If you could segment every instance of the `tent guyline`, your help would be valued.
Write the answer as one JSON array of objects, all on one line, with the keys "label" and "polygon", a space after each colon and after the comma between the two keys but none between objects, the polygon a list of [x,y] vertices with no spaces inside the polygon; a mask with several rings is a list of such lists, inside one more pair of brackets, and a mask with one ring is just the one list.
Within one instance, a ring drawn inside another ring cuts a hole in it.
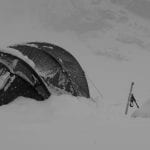
[{"label": "tent guyline", "polygon": [[90,98],[89,88],[86,77],[84,71],[79,63],[74,56],[64,49],[56,45],[44,42],[31,42],[27,43],[19,44],[9,46],[4,49],[0,49],[0,105],[7,104],[16,99],[17,97],[22,96],[32,98],[36,100],[41,101],[48,99],[52,94],[59,95],[63,94],[67,94],[75,96]]},{"label": "tent guyline", "polygon": [[102,93],[97,87],[96,85],[88,75],[86,73],[87,80],[89,80],[94,88],[102,99],[104,98],[103,94]]}]

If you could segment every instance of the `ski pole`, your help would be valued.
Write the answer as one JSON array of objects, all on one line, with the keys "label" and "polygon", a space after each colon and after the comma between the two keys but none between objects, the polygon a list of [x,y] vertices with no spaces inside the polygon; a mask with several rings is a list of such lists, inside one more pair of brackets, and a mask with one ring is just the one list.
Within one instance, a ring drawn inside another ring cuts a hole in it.
[{"label": "ski pole", "polygon": [[125,115],[127,115],[129,106],[130,105],[130,101],[132,93],[134,82],[132,82],[130,88],[130,90],[128,98],[127,105],[126,103]]}]

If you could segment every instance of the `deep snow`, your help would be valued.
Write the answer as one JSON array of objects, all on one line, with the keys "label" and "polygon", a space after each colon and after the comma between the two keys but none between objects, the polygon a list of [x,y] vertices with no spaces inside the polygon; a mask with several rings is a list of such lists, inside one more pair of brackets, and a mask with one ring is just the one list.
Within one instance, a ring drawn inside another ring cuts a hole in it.
[{"label": "deep snow", "polygon": [[[42,150],[50,149],[55,150],[85,150],[114,149],[119,150],[134,149],[138,150],[149,148],[150,130],[149,132],[150,122],[149,118],[132,118],[131,115],[137,108],[130,108],[127,116],[124,114],[131,82],[134,80],[135,84],[133,92],[140,106],[144,111],[150,109],[147,104],[141,107],[142,104],[150,98],[150,72],[148,66],[150,62],[150,34],[149,21],[134,15],[130,11],[128,12],[122,5],[124,4],[122,0],[112,0],[113,4],[110,3],[109,0],[103,0],[100,4],[95,2],[91,8],[90,3],[84,4],[88,1],[76,0],[62,0],[51,0],[51,4],[47,5],[47,0],[39,1],[30,0],[23,3],[18,0],[2,0],[0,3],[0,18],[2,21],[0,28],[0,44],[2,47],[8,45],[31,41],[44,41],[53,43],[63,47],[73,54],[81,64],[86,73],[92,98],[96,102],[83,98],[77,98],[66,95],[50,97],[47,101],[42,102],[38,102],[34,100],[20,97],[11,104],[0,107],[0,145],[1,149],[6,150],[12,149],[19,150]],[[141,116],[141,110],[135,112],[136,116]],[[96,86],[101,93],[100,95],[93,86]],[[90,7],[90,12],[86,9]],[[101,5],[101,8],[97,5]]]}]

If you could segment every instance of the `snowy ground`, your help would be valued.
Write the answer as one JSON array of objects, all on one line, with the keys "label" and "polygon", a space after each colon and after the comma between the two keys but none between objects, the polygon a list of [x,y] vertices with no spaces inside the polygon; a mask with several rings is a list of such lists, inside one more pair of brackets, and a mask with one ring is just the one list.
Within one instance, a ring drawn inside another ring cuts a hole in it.
[{"label": "snowy ground", "polygon": [[[79,61],[86,73],[90,89],[91,95],[95,102],[84,98],[77,98],[65,95],[61,96],[51,96],[48,101],[40,102],[24,98],[19,98],[9,105],[0,107],[0,145],[1,149],[6,150],[12,149],[17,150],[42,150],[46,150],[50,149],[55,150],[104,150],[115,149],[113,150],[134,149],[139,150],[144,149],[148,149],[150,146],[149,138],[150,139],[150,118],[132,118],[131,116],[136,108],[130,108],[127,117],[124,113],[131,82],[134,80],[135,84],[133,92],[139,104],[142,109],[132,116],[142,116],[143,113],[147,117],[149,113],[149,101],[142,108],[141,105],[150,98],[150,73],[148,65],[150,64],[150,31],[149,24],[148,7],[146,9],[144,18],[144,11],[141,12],[134,8],[144,9],[147,3],[145,1],[141,4],[139,0],[133,0],[132,5],[134,9],[128,6],[129,1],[123,2],[123,0],[95,0],[90,4],[90,0],[49,0],[49,6],[47,0],[40,1],[28,0],[22,4],[17,0],[2,0],[0,3],[0,20],[2,20],[0,24],[0,41],[1,46],[22,42],[31,41],[45,41],[55,43],[71,52]],[[97,87],[101,94],[97,92],[92,83]]]}]

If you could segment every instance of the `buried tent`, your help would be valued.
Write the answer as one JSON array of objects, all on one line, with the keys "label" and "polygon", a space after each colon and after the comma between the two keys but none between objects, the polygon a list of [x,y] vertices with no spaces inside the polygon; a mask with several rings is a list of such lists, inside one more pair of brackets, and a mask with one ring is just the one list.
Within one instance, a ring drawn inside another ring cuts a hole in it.
[{"label": "buried tent", "polygon": [[80,65],[77,61],[70,53],[63,49],[57,46],[48,43],[36,42],[31,42],[29,43],[21,44],[9,46],[9,47],[3,50],[0,50],[0,100],[1,105],[8,103],[13,100],[19,96],[31,97],[37,100],[44,100],[48,98],[52,94],[61,94],[66,93],[71,94],[75,96],[82,96],[88,98],[90,97],[89,90],[86,78],[83,70]]}]

